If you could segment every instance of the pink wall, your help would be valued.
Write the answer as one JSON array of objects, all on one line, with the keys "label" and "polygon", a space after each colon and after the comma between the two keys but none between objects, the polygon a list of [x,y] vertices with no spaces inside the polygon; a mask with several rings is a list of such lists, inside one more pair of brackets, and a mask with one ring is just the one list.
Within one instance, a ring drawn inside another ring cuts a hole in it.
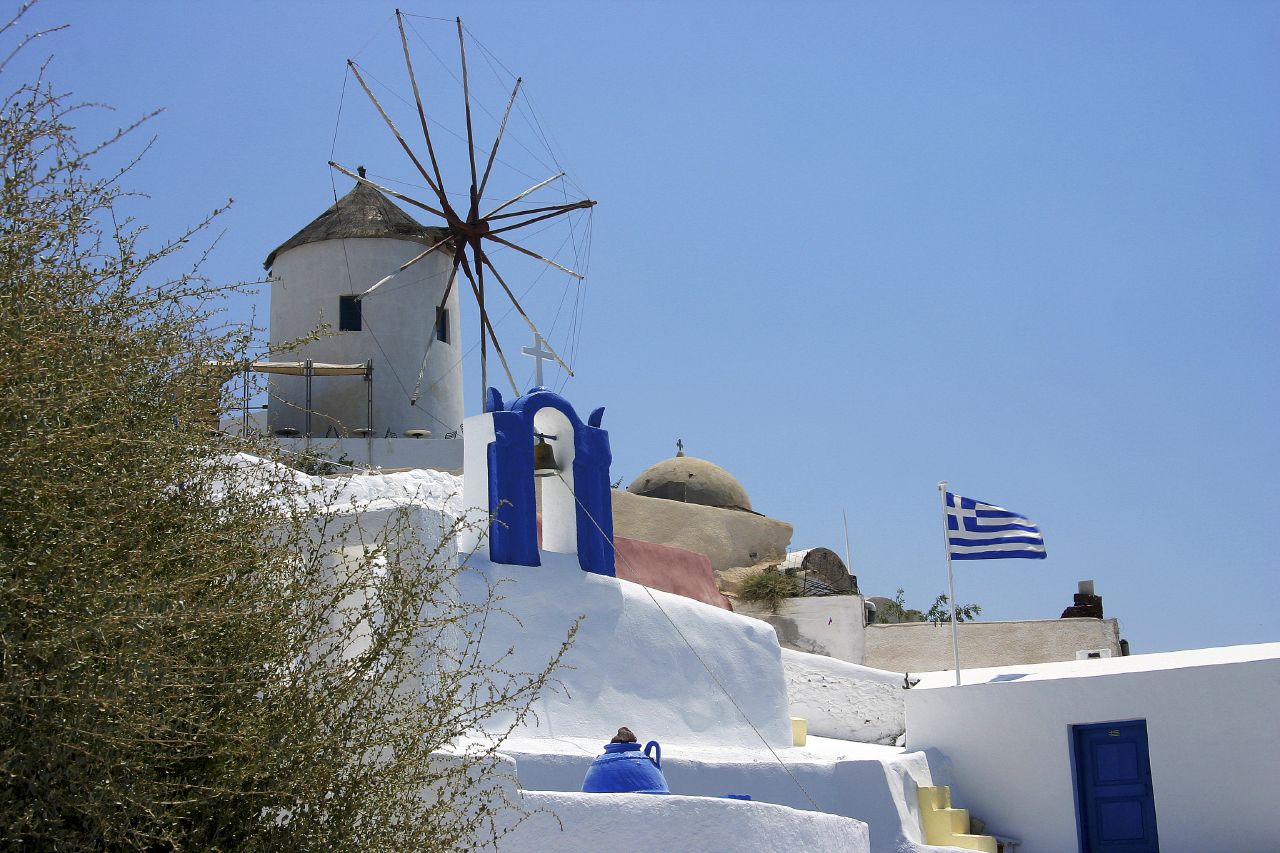
[{"label": "pink wall", "polygon": [[709,558],[702,554],[675,547],[614,536],[617,559],[615,563],[616,576],[648,587],[673,593],[728,610],[732,610],[729,600],[719,592]]},{"label": "pink wall", "polygon": [[[616,577],[651,588],[673,593],[727,610],[733,610],[730,600],[719,592],[710,560],[706,555],[672,546],[614,536]],[[542,547],[542,515],[537,515],[538,545]]]}]

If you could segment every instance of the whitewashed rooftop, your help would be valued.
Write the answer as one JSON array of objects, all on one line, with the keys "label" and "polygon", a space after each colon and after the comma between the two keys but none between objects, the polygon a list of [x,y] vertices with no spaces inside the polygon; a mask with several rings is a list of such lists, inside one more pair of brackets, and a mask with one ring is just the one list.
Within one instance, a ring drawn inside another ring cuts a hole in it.
[{"label": "whitewashed rooftop", "polygon": [[[990,683],[1046,681],[1210,666],[1280,658],[1280,643],[1265,643],[1115,657],[985,668],[962,669],[962,685]],[[912,677],[921,679],[915,689],[954,687],[954,671],[911,673]],[[963,646],[961,646],[961,661],[963,666]]]}]

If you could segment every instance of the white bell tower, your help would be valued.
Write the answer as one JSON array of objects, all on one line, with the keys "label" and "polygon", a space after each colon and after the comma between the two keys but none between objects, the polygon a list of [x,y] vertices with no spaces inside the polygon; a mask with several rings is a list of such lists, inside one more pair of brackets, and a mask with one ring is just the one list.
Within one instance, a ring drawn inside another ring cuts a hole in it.
[{"label": "white bell tower", "polygon": [[[314,438],[363,436],[376,438],[418,436],[427,430],[436,439],[458,430],[463,420],[461,340],[457,281],[442,311],[436,313],[452,268],[451,247],[447,244],[406,269],[363,300],[358,296],[445,237],[444,231],[420,224],[376,190],[360,183],[316,219],[269,254],[264,264],[271,278],[270,361],[305,364],[302,376],[276,371],[269,376],[268,425],[273,432]],[[370,365],[370,374],[319,367],[314,365]],[[284,349],[287,345],[311,335],[321,325],[329,326],[318,339]]]}]

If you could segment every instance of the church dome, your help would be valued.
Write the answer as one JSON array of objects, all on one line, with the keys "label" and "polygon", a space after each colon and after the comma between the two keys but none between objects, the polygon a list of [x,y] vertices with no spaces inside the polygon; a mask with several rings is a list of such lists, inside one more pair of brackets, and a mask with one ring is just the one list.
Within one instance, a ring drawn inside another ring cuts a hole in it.
[{"label": "church dome", "polygon": [[738,480],[722,468],[709,461],[681,454],[658,463],[643,471],[628,487],[628,491],[636,495],[659,498],[721,508],[753,512],[748,494]]}]

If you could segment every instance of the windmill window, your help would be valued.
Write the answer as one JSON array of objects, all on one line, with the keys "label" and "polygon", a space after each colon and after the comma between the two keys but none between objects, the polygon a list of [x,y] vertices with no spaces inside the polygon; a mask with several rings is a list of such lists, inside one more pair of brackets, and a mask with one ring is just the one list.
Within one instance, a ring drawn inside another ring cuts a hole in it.
[{"label": "windmill window", "polygon": [[340,297],[339,316],[339,331],[362,331],[362,324],[361,304],[355,295],[344,295]]},{"label": "windmill window", "polygon": [[438,340],[444,343],[449,343],[449,314],[448,309],[438,307],[436,317],[436,336]]}]

